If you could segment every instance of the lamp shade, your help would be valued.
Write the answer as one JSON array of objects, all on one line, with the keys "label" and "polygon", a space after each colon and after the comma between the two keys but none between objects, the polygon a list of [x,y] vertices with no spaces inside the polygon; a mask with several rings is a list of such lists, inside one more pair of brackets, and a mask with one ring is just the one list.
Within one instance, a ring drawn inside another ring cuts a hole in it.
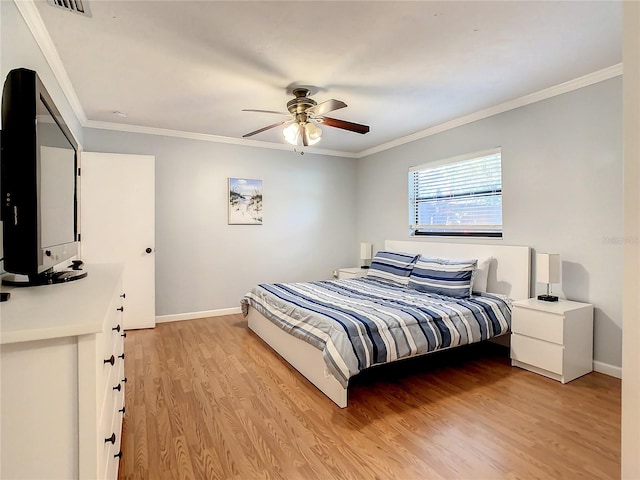
[{"label": "lamp shade", "polygon": [[560,282],[560,254],[539,253],[536,257],[536,281],[540,283],[551,284]]},{"label": "lamp shade", "polygon": [[318,143],[321,139],[322,133],[322,129],[310,122],[302,123],[295,122],[290,124],[283,129],[283,134],[287,142],[292,145],[298,145],[304,135],[303,145],[313,145]]},{"label": "lamp shade", "polygon": [[370,260],[372,257],[372,244],[370,243],[361,243],[360,246],[360,259],[363,260]]},{"label": "lamp shade", "polygon": [[300,134],[300,127],[298,123],[292,123],[283,129],[283,134],[287,142],[292,145],[297,145]]},{"label": "lamp shade", "polygon": [[322,134],[322,130],[318,127],[312,123],[306,123],[304,126],[304,134],[307,138],[307,144],[312,145],[316,144],[320,141]]}]

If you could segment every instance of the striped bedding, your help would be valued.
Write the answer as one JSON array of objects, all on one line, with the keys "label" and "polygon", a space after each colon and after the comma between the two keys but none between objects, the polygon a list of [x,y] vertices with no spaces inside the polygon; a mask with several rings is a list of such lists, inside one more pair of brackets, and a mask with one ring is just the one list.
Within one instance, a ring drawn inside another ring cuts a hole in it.
[{"label": "striped bedding", "polygon": [[242,310],[246,317],[250,305],[272,322],[292,335],[309,343],[321,350],[328,369],[345,388],[350,377],[371,366],[450,347],[468,344],[491,338],[509,332],[511,313],[510,303],[503,295],[483,294],[461,299],[421,292],[408,287],[365,277],[360,278],[285,284],[260,284],[242,299]]}]

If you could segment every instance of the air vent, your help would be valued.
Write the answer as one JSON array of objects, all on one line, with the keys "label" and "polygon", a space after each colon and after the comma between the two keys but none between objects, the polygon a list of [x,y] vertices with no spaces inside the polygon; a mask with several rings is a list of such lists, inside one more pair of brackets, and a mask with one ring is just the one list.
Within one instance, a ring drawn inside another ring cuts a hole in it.
[{"label": "air vent", "polygon": [[81,0],[47,0],[47,3],[55,7],[61,8],[78,14],[90,17],[91,15],[89,5]]}]

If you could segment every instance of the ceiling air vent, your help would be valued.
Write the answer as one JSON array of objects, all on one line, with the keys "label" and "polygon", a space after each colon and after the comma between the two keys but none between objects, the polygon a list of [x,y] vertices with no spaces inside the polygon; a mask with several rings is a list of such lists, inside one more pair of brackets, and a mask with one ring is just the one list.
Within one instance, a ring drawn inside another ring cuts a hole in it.
[{"label": "ceiling air vent", "polygon": [[57,7],[76,13],[86,16],[90,17],[91,15],[89,5],[81,0],[47,0],[47,4]]}]

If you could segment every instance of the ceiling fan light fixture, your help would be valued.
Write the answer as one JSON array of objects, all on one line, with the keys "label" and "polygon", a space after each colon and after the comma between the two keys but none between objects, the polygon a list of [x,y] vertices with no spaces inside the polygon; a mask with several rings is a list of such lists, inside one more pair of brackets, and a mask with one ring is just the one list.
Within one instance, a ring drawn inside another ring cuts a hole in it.
[{"label": "ceiling fan light fixture", "polygon": [[[322,129],[311,123],[307,122],[303,123],[296,122],[290,124],[283,129],[283,134],[286,141],[290,144],[295,146],[300,144],[300,140],[306,140],[301,143],[309,146],[317,144],[321,139],[322,133]],[[302,138],[303,134],[305,138]]]},{"label": "ceiling fan light fixture", "polygon": [[311,123],[306,123],[304,128],[305,130],[305,134],[307,138],[307,144],[312,145],[316,144],[320,141],[322,134],[322,129]]},{"label": "ceiling fan light fixture", "polygon": [[286,142],[294,146],[302,145],[306,147],[317,144],[321,139],[323,131],[315,123],[321,123],[326,126],[337,128],[361,134],[369,133],[369,126],[332,118],[324,116],[326,113],[346,107],[346,103],[338,100],[332,99],[319,103],[309,97],[310,89],[300,87],[293,90],[295,97],[287,103],[287,109],[289,113],[285,113],[271,110],[245,109],[242,111],[269,113],[288,116],[293,118],[275,123],[243,135],[244,139],[274,128],[284,126],[282,132]]},{"label": "ceiling fan light fixture", "polygon": [[298,123],[292,123],[283,129],[283,134],[285,139],[289,144],[293,145],[297,145],[300,135],[300,127]]}]

